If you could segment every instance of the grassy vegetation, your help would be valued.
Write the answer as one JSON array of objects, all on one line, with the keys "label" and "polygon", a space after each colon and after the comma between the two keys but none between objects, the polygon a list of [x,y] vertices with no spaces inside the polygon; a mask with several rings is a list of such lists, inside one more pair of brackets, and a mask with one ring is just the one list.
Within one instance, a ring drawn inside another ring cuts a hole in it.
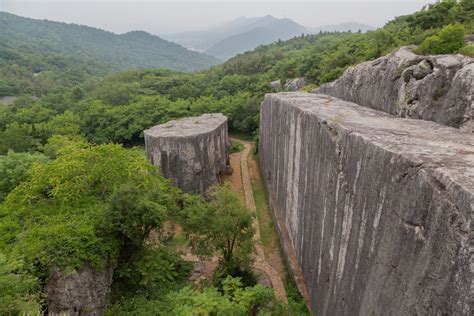
[{"label": "grassy vegetation", "polygon": [[230,154],[237,153],[243,151],[245,147],[244,146],[241,142],[232,140],[230,145],[229,150]]},{"label": "grassy vegetation", "polygon": [[189,248],[189,241],[183,233],[176,233],[171,236],[169,240],[167,240],[166,245],[171,249],[175,251],[180,252],[184,251],[188,246]]},{"label": "grassy vegetation", "polygon": [[273,224],[272,219],[268,205],[267,192],[262,180],[260,176],[258,180],[252,180],[252,188],[257,211],[257,216],[259,224],[261,241],[266,250],[271,247],[279,244],[278,237]]},{"label": "grassy vegetation", "polygon": [[467,45],[459,50],[459,53],[470,57],[474,57],[474,45],[472,44],[468,45]]},{"label": "grassy vegetation", "polygon": [[287,293],[288,301],[288,308],[292,311],[292,315],[307,316],[311,315],[307,307],[306,302],[300,293],[294,281],[289,272],[287,265],[285,265],[285,289]]},{"label": "grassy vegetation", "polygon": [[[270,251],[277,252],[282,259],[284,258],[278,235],[275,228],[268,203],[268,194],[265,186],[263,182],[258,161],[258,156],[254,155],[253,157],[256,161],[258,172],[258,178],[252,180],[252,188],[257,211],[257,215],[260,231],[260,236],[261,242],[264,247],[266,257],[268,258],[268,252]],[[288,298],[288,308],[292,316],[293,315],[310,315],[304,299],[300,294],[293,279],[290,274],[285,260],[282,260],[285,274],[281,275]]]}]

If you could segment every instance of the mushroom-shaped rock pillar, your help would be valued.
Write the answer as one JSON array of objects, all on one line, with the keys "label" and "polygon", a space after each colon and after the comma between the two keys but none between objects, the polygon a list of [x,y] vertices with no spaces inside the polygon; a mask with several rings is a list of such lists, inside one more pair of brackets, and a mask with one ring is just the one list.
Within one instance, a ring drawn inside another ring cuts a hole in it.
[{"label": "mushroom-shaped rock pillar", "polygon": [[167,122],[144,131],[145,144],[147,159],[153,164],[160,167],[162,174],[167,178],[171,179],[174,185],[187,192],[204,192],[210,187],[220,182],[220,175],[229,169],[229,146],[227,117],[221,114],[207,114],[197,117],[191,117]]}]

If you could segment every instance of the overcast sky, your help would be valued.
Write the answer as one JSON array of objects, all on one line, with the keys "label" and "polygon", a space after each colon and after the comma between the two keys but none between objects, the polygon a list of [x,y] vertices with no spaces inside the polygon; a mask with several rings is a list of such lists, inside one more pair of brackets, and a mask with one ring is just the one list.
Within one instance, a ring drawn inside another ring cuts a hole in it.
[{"label": "overcast sky", "polygon": [[144,30],[154,34],[160,34],[194,30],[202,30],[236,18],[240,16],[255,17],[269,14],[281,18],[286,17],[306,26],[312,27],[353,21],[371,25],[377,27],[381,26],[394,17],[416,11],[428,3],[434,2],[434,0],[381,0],[309,1],[231,0],[209,1],[189,0],[185,1],[155,0],[97,0],[93,1],[85,0],[80,1],[76,0],[0,0],[0,11],[5,11],[22,16],[88,25],[108,30],[117,33],[122,33],[132,30]]}]

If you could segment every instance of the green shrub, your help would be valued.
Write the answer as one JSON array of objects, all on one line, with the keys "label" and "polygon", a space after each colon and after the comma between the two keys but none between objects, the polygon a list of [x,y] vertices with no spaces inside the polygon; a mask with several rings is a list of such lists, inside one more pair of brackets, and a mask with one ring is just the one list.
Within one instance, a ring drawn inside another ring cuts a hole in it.
[{"label": "green shrub", "polygon": [[21,264],[18,260],[9,259],[0,251],[0,315],[40,315],[39,295],[37,294],[38,288],[38,280],[20,270]]},{"label": "green shrub", "polygon": [[133,296],[139,294],[150,299],[154,299],[171,290],[175,290],[177,285],[184,283],[192,268],[192,263],[182,260],[179,255],[164,247],[158,247],[154,248],[146,248],[134,254],[133,258],[119,266],[115,272],[114,279],[114,293],[124,297]]},{"label": "green shrub", "polygon": [[453,25],[449,25],[443,28],[436,34],[427,38],[422,42],[417,50],[418,53],[425,54],[448,54],[457,52],[464,44],[464,38],[466,31],[464,26],[459,24],[455,24]]},{"label": "green shrub", "polygon": [[474,45],[472,44],[462,47],[459,51],[459,53],[470,57],[474,57]]},{"label": "green shrub", "polygon": [[220,290],[214,287],[208,287],[202,290],[197,289],[190,286],[185,287],[178,291],[171,292],[159,300],[148,300],[141,296],[128,298],[116,303],[108,309],[107,315],[199,315],[276,315],[272,312],[281,304],[276,301],[272,289],[258,285],[251,287],[244,287],[240,279],[228,276],[222,283],[222,289]]},{"label": "green shrub", "polygon": [[241,143],[237,141],[231,141],[231,143],[229,149],[230,154],[236,153],[240,152],[244,150],[244,145]]}]

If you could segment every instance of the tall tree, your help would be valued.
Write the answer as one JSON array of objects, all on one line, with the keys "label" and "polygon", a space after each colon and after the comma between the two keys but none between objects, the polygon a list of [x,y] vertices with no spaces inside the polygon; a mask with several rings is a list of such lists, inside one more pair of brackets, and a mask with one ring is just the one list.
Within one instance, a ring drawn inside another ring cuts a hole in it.
[{"label": "tall tree", "polygon": [[245,266],[249,263],[250,258],[253,248],[253,240],[252,215],[249,210],[245,207],[235,192],[233,192],[229,184],[217,186],[211,190],[209,196],[211,201],[207,202],[201,196],[188,196],[185,200],[183,211],[181,213],[180,221],[190,241],[190,244],[196,254],[207,257],[218,254],[224,267],[231,267],[237,264]]}]

